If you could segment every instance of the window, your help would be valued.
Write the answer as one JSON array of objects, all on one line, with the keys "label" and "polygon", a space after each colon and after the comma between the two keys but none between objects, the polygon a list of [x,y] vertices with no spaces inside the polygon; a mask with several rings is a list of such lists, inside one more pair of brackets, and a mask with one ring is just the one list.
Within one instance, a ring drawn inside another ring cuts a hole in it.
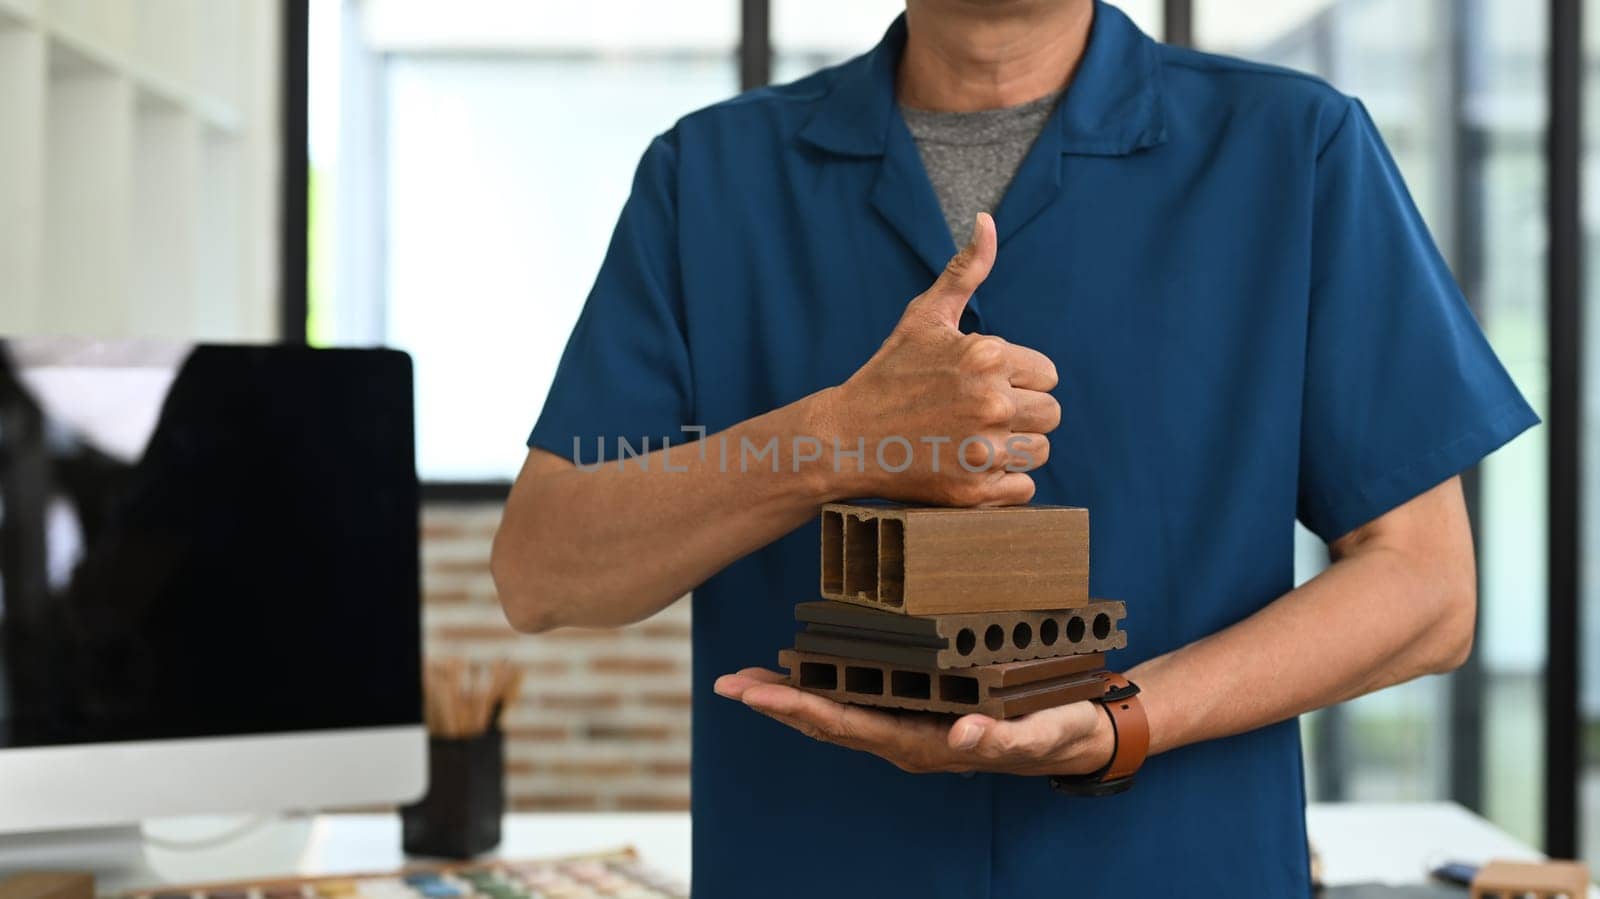
[{"label": "window", "polygon": [[[670,4],[628,0],[550,6],[471,0],[439,5],[391,0],[312,4],[310,337],[317,344],[386,344],[410,351],[416,361],[419,470],[425,481],[500,482],[513,478],[568,335],[594,278],[639,157],[653,136],[671,127],[677,117],[738,92],[739,4],[726,0],[699,0]],[[902,0],[772,0],[773,80],[787,82],[870,49],[904,5]],[[1159,0],[1130,0],[1121,6],[1148,32],[1159,35]]]},{"label": "window", "polygon": [[[410,351],[416,363],[419,471],[426,481],[505,481],[513,478],[567,338],[596,274],[640,157],[650,141],[684,114],[737,93],[737,4],[721,2],[658,4],[628,0],[538,7],[490,2],[427,4],[371,1],[315,24],[314,44],[323,53],[313,101],[314,257],[313,340],[324,343],[380,342]],[[381,171],[337,165],[341,146],[348,160],[383,160]]]},{"label": "window", "polygon": [[773,82],[783,83],[798,79],[820,68],[833,65],[872,49],[889,25],[905,8],[904,0],[771,0],[771,22],[773,53]]},{"label": "window", "polygon": [[1583,457],[1581,511],[1583,519],[1580,576],[1581,594],[1580,697],[1582,717],[1582,775],[1579,783],[1581,856],[1593,869],[1600,864],[1600,520],[1594,513],[1600,509],[1600,357],[1596,350],[1600,336],[1600,236],[1600,160],[1600,50],[1600,12],[1591,5],[1584,9],[1583,55],[1586,61],[1582,116],[1584,125],[1582,171],[1585,200],[1580,209],[1583,225],[1584,268],[1583,273],[1586,357],[1583,361]]},{"label": "window", "polygon": [[[1547,408],[1544,315],[1544,69],[1545,5],[1493,0],[1465,4],[1378,0],[1196,0],[1195,28],[1200,47],[1313,72],[1363,100],[1384,135],[1425,219],[1493,344],[1536,411]],[[1467,484],[1477,529],[1482,587],[1478,644],[1473,661],[1449,678],[1425,678],[1306,717],[1311,794],[1316,799],[1460,799],[1524,840],[1540,842],[1542,767],[1540,681],[1544,659],[1545,435],[1536,428],[1485,462]],[[1310,576],[1325,560],[1315,539],[1301,531],[1303,575]]]},{"label": "window", "polygon": [[[779,83],[794,80],[820,68],[835,64],[866,51],[876,44],[889,24],[905,7],[904,0],[771,0],[772,39],[774,51],[773,80]],[[1115,4],[1125,12],[1148,34],[1161,39],[1160,0],[1126,0]]]},{"label": "window", "polygon": [[734,70],[727,58],[545,59],[400,56],[390,64],[388,116],[388,208],[386,342],[412,352],[418,373],[419,465],[428,479],[480,481],[510,478],[524,455],[522,446],[551,382],[563,348],[603,257],[617,214],[627,197],[636,163],[653,136],[670,128],[677,116],[735,93]]}]

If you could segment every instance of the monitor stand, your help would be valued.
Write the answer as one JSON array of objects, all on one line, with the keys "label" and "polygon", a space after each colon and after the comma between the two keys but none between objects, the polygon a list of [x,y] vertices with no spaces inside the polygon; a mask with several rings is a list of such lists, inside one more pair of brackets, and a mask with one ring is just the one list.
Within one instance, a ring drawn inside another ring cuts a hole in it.
[{"label": "monitor stand", "polygon": [[156,819],[132,826],[0,835],[0,874],[26,870],[82,871],[95,873],[97,894],[104,895],[151,889],[170,884],[268,879],[290,875],[300,868],[314,833],[314,818],[304,814],[276,815],[217,815]]},{"label": "monitor stand", "polygon": [[92,872],[99,876],[116,876],[121,872],[144,868],[144,840],[138,825],[122,826],[0,835],[0,873],[46,870]]}]

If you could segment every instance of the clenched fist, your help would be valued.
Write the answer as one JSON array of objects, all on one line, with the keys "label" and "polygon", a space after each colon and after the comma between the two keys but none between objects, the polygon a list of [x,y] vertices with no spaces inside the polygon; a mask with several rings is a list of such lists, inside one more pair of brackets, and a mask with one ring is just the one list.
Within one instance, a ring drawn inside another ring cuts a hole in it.
[{"label": "clenched fist", "polygon": [[1045,435],[1060,423],[1060,406],[1048,392],[1057,385],[1056,367],[1045,355],[994,336],[961,333],[958,323],[970,298],[992,270],[997,250],[996,228],[990,215],[979,213],[970,243],[954,257],[930,288],[912,300],[879,350],[843,384],[819,395],[818,425],[849,453],[864,447],[862,455],[835,456],[833,465],[850,495],[959,506],[1026,504],[1035,492],[1029,472],[1048,459],[1049,443]]}]

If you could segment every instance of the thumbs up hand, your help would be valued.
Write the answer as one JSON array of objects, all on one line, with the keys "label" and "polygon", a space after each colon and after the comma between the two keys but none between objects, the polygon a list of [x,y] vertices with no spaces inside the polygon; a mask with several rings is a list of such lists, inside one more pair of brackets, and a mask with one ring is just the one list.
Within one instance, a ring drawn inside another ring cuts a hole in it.
[{"label": "thumbs up hand", "polygon": [[960,333],[959,320],[971,297],[991,271],[998,247],[993,218],[980,212],[971,239],[926,292],[913,299],[879,350],[847,382],[819,395],[818,427],[849,454],[864,446],[861,457],[835,453],[833,463],[841,494],[960,506],[1022,504],[1032,498],[1035,484],[1026,472],[1044,463],[1050,451],[1046,434],[1060,423],[1060,407],[1048,392],[1058,384],[1055,365],[1042,354],[993,336]]}]

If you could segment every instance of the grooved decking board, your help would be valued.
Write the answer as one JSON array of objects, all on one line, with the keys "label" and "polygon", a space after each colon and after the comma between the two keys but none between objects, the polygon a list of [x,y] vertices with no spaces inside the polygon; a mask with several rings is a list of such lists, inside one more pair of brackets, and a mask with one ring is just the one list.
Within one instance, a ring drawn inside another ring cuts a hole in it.
[{"label": "grooved decking board", "polygon": [[1087,510],[1073,507],[1041,506],[959,509],[834,503],[822,509],[821,593],[824,597],[910,615],[923,615],[1077,608],[1088,602],[1089,523]]},{"label": "grooved decking board", "polygon": [[976,712],[998,719],[1012,718],[1040,710],[1100,696],[1105,690],[1100,657],[1092,655],[1003,663],[953,671],[912,667],[792,649],[779,652],[779,666],[789,671],[789,684],[843,703],[960,714]]},{"label": "grooved decking board", "polygon": [[932,668],[953,669],[1010,661],[1104,652],[1127,646],[1127,636],[1118,623],[1127,615],[1124,602],[1098,600],[1078,609],[927,616],[902,615],[841,602],[821,601],[796,604],[796,619],[808,626],[797,638],[797,649]]}]

